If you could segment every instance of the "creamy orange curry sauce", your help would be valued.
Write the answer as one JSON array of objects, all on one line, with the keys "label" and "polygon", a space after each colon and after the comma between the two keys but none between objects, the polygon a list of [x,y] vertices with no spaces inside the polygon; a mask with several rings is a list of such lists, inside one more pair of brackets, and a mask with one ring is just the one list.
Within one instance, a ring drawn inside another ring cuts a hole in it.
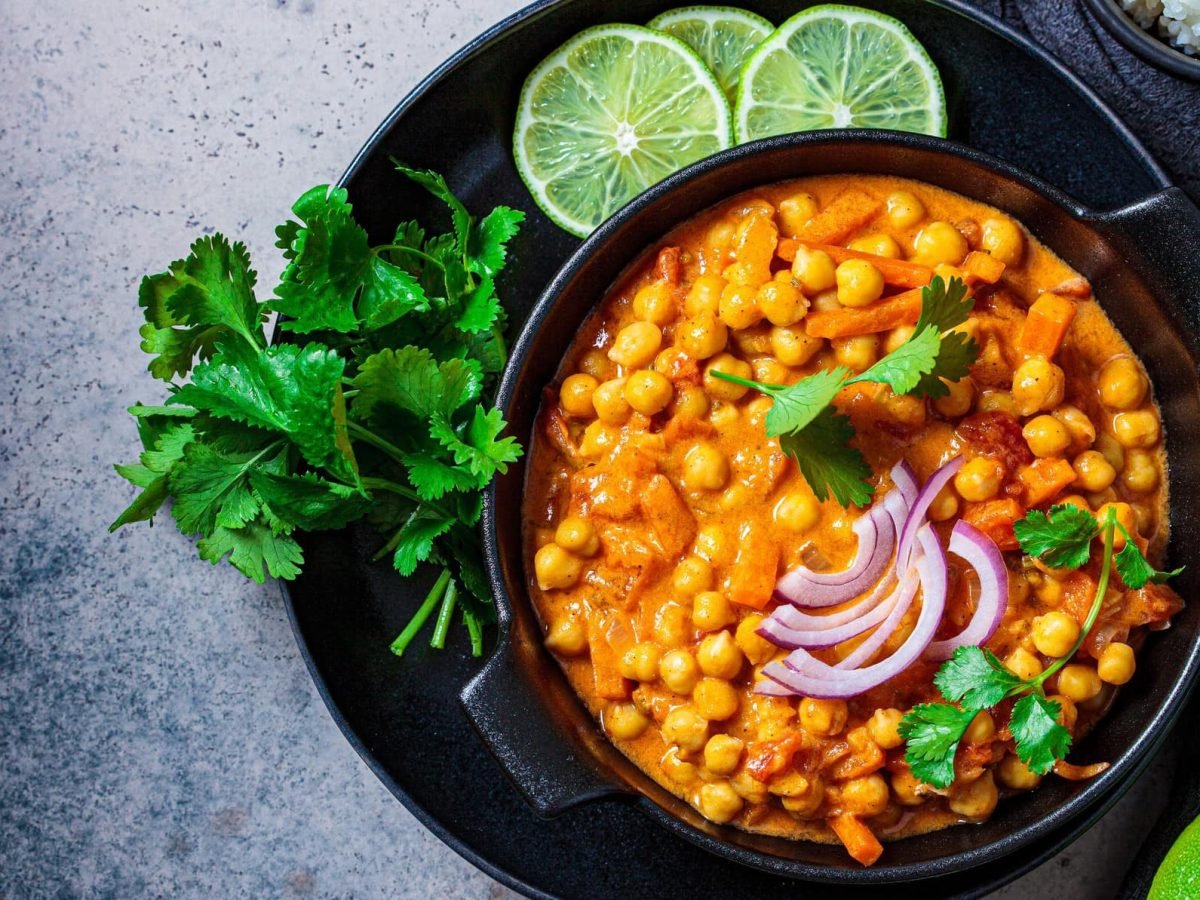
[{"label": "creamy orange curry sauce", "polygon": [[[919,783],[908,770],[896,725],[913,704],[940,699],[931,680],[938,664],[920,661],[889,682],[849,700],[766,697],[753,691],[763,665],[788,654],[755,633],[775,605],[774,584],[790,567],[843,569],[855,553],[854,522],[864,511],[817,500],[795,464],[763,430],[771,399],[711,376],[714,369],[781,385],[837,364],[861,372],[911,334],[919,309],[919,289],[932,273],[965,278],[976,304],[964,326],[982,349],[969,375],[938,400],[920,400],[868,382],[844,389],[835,405],[851,418],[882,495],[892,465],[906,458],[922,481],[947,460],[962,455],[966,463],[929,512],[943,537],[960,517],[977,526],[1005,551],[1010,597],[1004,620],[986,645],[1023,678],[1035,675],[1072,647],[1095,594],[1096,567],[1065,573],[1046,569],[1020,553],[1011,526],[1031,508],[1066,502],[1099,512],[1109,503],[1155,562],[1166,543],[1166,481],[1159,414],[1141,364],[1092,297],[1088,283],[1008,216],[978,202],[913,180],[857,175],[806,178],[742,194],[676,228],[612,289],[576,340],[540,413],[529,464],[525,543],[529,587],[550,648],[573,686],[615,744],[646,773],[715,822],[794,839],[844,842],[860,862],[874,861],[861,833],[887,840],[990,817],[1002,795],[1034,789],[1041,780],[1015,757],[1004,704],[974,720],[956,756],[956,778],[947,791]],[[1181,604],[1171,590],[1151,583],[1138,592],[1111,589],[1095,628],[1075,659],[1046,684],[1076,738],[1102,714],[1117,687],[1132,678],[1141,633],[1166,622]],[[938,638],[958,633],[974,612],[975,574],[951,555],[951,589]],[[885,657],[904,640],[920,612],[917,602],[878,656]],[[868,635],[814,654],[836,663]],[[1060,762],[1053,777],[1080,777],[1088,772]]]}]

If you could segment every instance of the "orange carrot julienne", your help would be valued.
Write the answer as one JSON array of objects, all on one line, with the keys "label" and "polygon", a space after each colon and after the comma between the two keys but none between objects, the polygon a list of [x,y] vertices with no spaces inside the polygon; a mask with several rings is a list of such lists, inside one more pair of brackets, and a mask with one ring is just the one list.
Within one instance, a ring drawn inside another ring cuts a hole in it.
[{"label": "orange carrot julienne", "polygon": [[869,334],[887,331],[899,326],[915,324],[919,319],[922,303],[922,289],[913,289],[876,302],[866,307],[829,310],[810,313],[804,320],[805,331],[810,337],[837,338]]},{"label": "orange carrot julienne", "polygon": [[998,282],[1006,268],[1005,264],[987,253],[979,251],[971,251],[961,264],[961,268],[968,280],[973,280],[991,284]]},{"label": "orange carrot julienne", "polygon": [[740,549],[731,569],[729,583],[729,598],[732,602],[754,609],[763,609],[773,594],[778,575],[779,549],[770,536],[747,524],[741,536]]},{"label": "orange carrot julienne", "polygon": [[843,241],[873,218],[881,208],[882,202],[862,191],[850,188],[840,194],[823,209],[811,218],[797,237],[803,243],[833,244]]},{"label": "orange carrot julienne", "polygon": [[625,699],[629,696],[631,688],[629,681],[622,676],[619,667],[619,655],[610,643],[602,614],[594,611],[587,619],[587,633],[596,694],[601,698],[613,700]]},{"label": "orange carrot julienne", "polygon": [[1030,308],[1017,342],[1018,349],[1027,356],[1039,355],[1051,360],[1059,350],[1076,313],[1076,305],[1073,301],[1052,293],[1042,293]]},{"label": "orange carrot julienne", "polygon": [[829,825],[841,841],[852,858],[864,866],[873,865],[883,853],[883,847],[870,828],[854,815],[844,813],[827,819]]},{"label": "orange carrot julienne", "polygon": [[804,246],[813,251],[824,251],[838,264],[849,259],[861,259],[869,262],[877,268],[883,276],[886,284],[908,288],[922,287],[928,284],[934,275],[934,270],[928,266],[903,260],[871,254],[835,245],[785,239],[779,242],[777,255],[786,261],[794,260],[798,247]]},{"label": "orange carrot julienne", "polygon": [[1074,482],[1076,474],[1070,463],[1062,459],[1039,459],[1027,466],[1023,466],[1018,472],[1018,477],[1024,488],[1024,505],[1030,508],[1039,506],[1055,497]]}]

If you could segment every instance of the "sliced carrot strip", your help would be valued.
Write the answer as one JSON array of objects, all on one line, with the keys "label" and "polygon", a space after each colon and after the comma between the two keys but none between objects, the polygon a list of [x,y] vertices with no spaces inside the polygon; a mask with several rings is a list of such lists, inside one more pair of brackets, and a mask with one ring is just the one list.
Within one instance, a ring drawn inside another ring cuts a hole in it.
[{"label": "sliced carrot strip", "polygon": [[1018,349],[1027,356],[1040,355],[1049,360],[1057,353],[1075,316],[1076,302],[1052,293],[1042,293],[1030,308],[1018,339]]},{"label": "sliced carrot strip", "polygon": [[810,313],[803,321],[805,330],[810,337],[837,338],[883,332],[902,325],[914,325],[919,319],[922,302],[922,289],[912,289],[877,302],[866,307],[829,310]]},{"label": "sliced carrot strip", "polygon": [[794,235],[803,243],[837,244],[843,241],[873,218],[881,208],[882,202],[860,190],[850,189],[840,194],[827,206],[810,219],[800,235]]},{"label": "sliced carrot strip", "polygon": [[748,524],[742,531],[739,550],[730,574],[729,598],[734,603],[755,609],[763,609],[772,596],[777,579],[780,554],[778,545],[761,529]]},{"label": "sliced carrot strip", "polygon": [[1062,459],[1039,459],[1031,464],[1020,468],[1017,475],[1024,488],[1024,503],[1027,508],[1040,506],[1055,497],[1074,482],[1076,475],[1070,463]]},{"label": "sliced carrot strip", "polygon": [[990,284],[995,284],[1003,274],[1006,268],[1005,264],[987,253],[979,251],[972,251],[966,257],[960,267],[965,275],[970,279]]},{"label": "sliced carrot strip", "polygon": [[608,633],[610,624],[602,613],[595,611],[587,617],[587,633],[596,694],[603,699],[618,700],[628,698],[631,690],[630,682],[620,674],[618,652],[609,641]]},{"label": "sliced carrot strip", "polygon": [[873,865],[882,854],[884,848],[870,828],[854,815],[843,814],[831,817],[826,821],[844,845],[851,857],[864,866]]},{"label": "sliced carrot strip", "polygon": [[811,250],[826,252],[837,264],[850,259],[861,259],[872,263],[882,274],[886,284],[908,288],[923,287],[929,283],[934,273],[933,268],[917,263],[858,251],[835,245],[788,239],[780,240],[776,255],[788,262],[793,260],[799,247],[804,246]]},{"label": "sliced carrot strip", "polygon": [[648,480],[640,495],[640,503],[643,514],[650,523],[656,537],[668,557],[676,557],[691,543],[696,531],[695,519],[690,509],[679,496],[672,484],[665,476],[655,475]]},{"label": "sliced carrot strip", "polygon": [[977,528],[994,541],[1000,550],[1014,550],[1020,548],[1012,527],[1024,514],[1024,510],[1020,503],[1013,499],[1009,498],[968,504],[963,519]]}]

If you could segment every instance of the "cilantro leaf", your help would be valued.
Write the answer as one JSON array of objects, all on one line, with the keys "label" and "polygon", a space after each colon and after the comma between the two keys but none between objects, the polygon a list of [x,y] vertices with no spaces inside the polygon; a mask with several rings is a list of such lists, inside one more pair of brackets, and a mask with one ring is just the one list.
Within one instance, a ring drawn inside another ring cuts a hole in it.
[{"label": "cilantro leaf", "polygon": [[[774,401],[766,417],[766,431],[769,436],[778,436],[805,428],[830,406],[842,388],[849,371],[842,366],[829,370],[822,370],[787,387],[764,386],[754,385],[758,389],[772,397]],[[722,377],[726,373],[715,373]]]},{"label": "cilantro leaf", "polygon": [[336,529],[360,518],[366,513],[370,502],[353,488],[329,481],[312,472],[307,472],[302,475],[281,475],[262,470],[251,470],[250,481],[256,498],[274,517],[289,526],[311,531]]},{"label": "cilantro leaf", "polygon": [[212,355],[216,340],[224,334],[236,333],[253,345],[264,344],[261,309],[253,294],[256,278],[243,243],[230,244],[224,236],[216,234],[198,240],[192,245],[188,258],[171,263],[169,271],[143,278],[139,290],[139,302],[147,321],[140,329],[143,350],[155,356],[149,365],[152,375],[167,381],[190,370],[195,357],[207,358]]},{"label": "cilantro leaf", "polygon": [[403,269],[373,254],[363,278],[361,293],[358,302],[357,311],[363,322],[363,330],[374,331],[384,327],[407,315],[426,312],[429,308],[429,301],[416,278]]},{"label": "cilantro leaf", "polygon": [[922,303],[921,310],[913,335],[919,334],[926,329],[932,329],[939,333],[944,333],[966,322],[974,305],[973,299],[968,297],[966,284],[960,278],[952,278],[947,282],[935,274],[928,286],[922,289]]},{"label": "cilantro leaf", "polygon": [[453,519],[422,508],[411,516],[398,533],[393,561],[396,569],[401,575],[408,576],[415,571],[419,563],[430,559],[434,551],[434,541],[448,532],[454,523]]},{"label": "cilantro leaf", "polygon": [[502,474],[507,471],[508,465],[520,458],[522,451],[515,438],[509,437],[496,440],[507,425],[499,409],[493,409],[485,413],[482,407],[477,406],[471,419],[463,429],[457,431],[443,418],[435,419],[430,426],[430,432],[444,447],[452,453],[457,464],[467,466],[472,473],[488,480],[498,472]]},{"label": "cilantro leaf", "polygon": [[847,443],[855,433],[849,419],[827,406],[805,427],[798,431],[789,431],[780,436],[781,449],[795,459],[804,477],[819,501],[825,501],[831,493],[842,506],[854,505],[863,506],[869,503],[874,490],[869,482],[872,472],[861,453]]},{"label": "cilantro leaf", "polygon": [[961,701],[965,707],[980,710],[994,706],[1024,682],[1006,668],[989,650],[977,646],[957,647],[952,657],[943,664],[934,678],[935,684],[946,699],[952,701]]},{"label": "cilantro leaf", "polygon": [[868,382],[886,383],[898,394],[909,393],[920,384],[925,377],[934,371],[941,345],[941,335],[934,329],[927,329],[916,332],[898,348],[885,356],[861,374],[847,383]]},{"label": "cilantro leaf", "polygon": [[488,331],[493,327],[499,317],[501,308],[494,292],[494,285],[490,277],[484,276],[477,287],[465,297],[462,310],[454,325],[458,330],[468,334],[473,334]]},{"label": "cilantro leaf", "polygon": [[520,224],[525,218],[525,213],[505,206],[498,206],[479,222],[471,227],[467,247],[467,251],[469,259],[468,268],[475,273],[488,276],[494,275],[505,267],[507,252],[506,245],[518,232]]},{"label": "cilantro leaf", "polygon": [[439,363],[428,349],[409,345],[396,350],[385,349],[369,357],[362,363],[353,385],[359,392],[353,403],[353,411],[359,418],[370,418],[380,404],[410,412],[422,419],[448,417],[466,404],[478,398],[481,388],[481,374],[478,364],[471,360],[453,358]]},{"label": "cilantro leaf", "polygon": [[1101,531],[1092,513],[1069,504],[1061,504],[1051,508],[1048,514],[1037,510],[1030,511],[1025,518],[1014,524],[1014,532],[1023,551],[1029,555],[1040,559],[1051,568],[1078,568],[1086,564],[1091,554],[1091,542]]},{"label": "cilantro leaf", "polygon": [[458,491],[478,490],[485,485],[487,480],[460,467],[449,465],[432,454],[422,453],[411,453],[405,455],[404,459],[409,479],[421,499],[427,501],[437,501],[448,493]]},{"label": "cilantro leaf", "polygon": [[908,392],[916,396],[934,399],[948,395],[950,391],[945,382],[954,382],[960,380],[969,374],[970,367],[978,357],[979,347],[971,337],[963,333],[952,331],[942,335],[935,362],[931,371],[922,375],[919,381]]},{"label": "cilantro leaf", "polygon": [[1126,586],[1135,590],[1142,588],[1147,582],[1161,583],[1182,573],[1183,567],[1168,572],[1159,570],[1150,565],[1132,538],[1126,534],[1126,545],[1114,556],[1114,562],[1121,580]]},{"label": "cilantro leaf", "polygon": [[1057,721],[1062,708],[1057,701],[1050,700],[1040,693],[1032,693],[1023,697],[1013,706],[1009,727],[1015,742],[1017,755],[1035,774],[1042,775],[1049,771],[1056,760],[1064,758],[1071,745],[1071,733]]},{"label": "cilantro leaf", "polygon": [[185,450],[182,460],[170,472],[170,486],[175,499],[171,512],[184,533],[211,534],[218,526],[231,529],[241,528],[257,517],[260,507],[250,487],[250,473],[257,464],[270,465],[270,452],[275,451],[274,465],[277,470],[282,465],[281,444],[277,442],[255,453],[225,454],[204,443],[191,443]]},{"label": "cilantro leaf", "polygon": [[954,758],[959,743],[977,713],[975,709],[961,709],[948,704],[929,703],[917,705],[901,719],[898,731],[906,743],[905,759],[917,779],[942,789],[947,788],[954,780]]},{"label": "cilantro leaf", "polygon": [[450,209],[457,251],[460,256],[467,256],[471,224],[471,216],[464,206],[451,191],[443,176],[430,170],[419,170],[408,167],[393,159],[396,169],[410,179],[424,188],[435,197],[443,202]]},{"label": "cilantro leaf", "polygon": [[260,584],[265,580],[264,569],[272,577],[286,579],[296,578],[303,562],[303,552],[298,543],[289,536],[277,534],[268,526],[260,522],[255,522],[241,528],[233,529],[218,527],[211,536],[201,539],[197,545],[200,557],[216,565],[228,555],[228,561],[243,574]]}]

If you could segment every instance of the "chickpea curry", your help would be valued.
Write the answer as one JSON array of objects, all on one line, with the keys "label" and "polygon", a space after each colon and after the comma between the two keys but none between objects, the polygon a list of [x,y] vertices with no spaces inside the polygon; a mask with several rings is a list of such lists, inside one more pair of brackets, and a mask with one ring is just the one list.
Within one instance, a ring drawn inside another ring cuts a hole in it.
[{"label": "chickpea curry", "polygon": [[[1156,565],[1165,552],[1167,487],[1162,427],[1144,368],[1093,298],[1088,283],[1003,212],[910,179],[855,175],[806,178],[742,194],[677,227],[626,273],[580,332],[540,413],[527,472],[525,551],[532,597],[550,649],[608,736],[641,769],[712,821],[790,839],[841,843],[863,865],[879,859],[884,841],[990,817],[1002,796],[1035,788],[1044,776],[1015,751],[1008,699],[966,720],[943,787],[916,776],[905,754],[902,722],[915,706],[941,700],[933,677],[959,637],[984,646],[1010,678],[1044,680],[1058,725],[1077,738],[1092,726],[1132,675],[1145,631],[1164,627],[1183,604],[1170,588],[1151,580],[1135,590],[1090,564],[1058,569],[1027,553],[1015,536],[1025,515],[1069,506],[1117,526],[1115,550],[1131,540]],[[853,425],[853,444],[871,473],[874,502],[845,505],[813,481],[765,424],[777,398],[746,387],[749,380],[779,390],[821,373],[837,374],[835,412]],[[923,304],[939,278],[965,288],[974,307],[950,330],[975,352],[964,375],[923,397],[853,378],[919,335]],[[1098,769],[1057,760],[1056,777],[1084,778]],[[868,538],[891,564],[885,573],[861,557]],[[920,506],[922,526],[914,538],[902,514]],[[807,671],[813,690],[785,689]],[[978,625],[991,589],[994,621]],[[826,639],[787,643],[794,632]],[[824,688],[834,676],[847,679],[845,689]],[[900,658],[924,630],[917,652]]]}]

